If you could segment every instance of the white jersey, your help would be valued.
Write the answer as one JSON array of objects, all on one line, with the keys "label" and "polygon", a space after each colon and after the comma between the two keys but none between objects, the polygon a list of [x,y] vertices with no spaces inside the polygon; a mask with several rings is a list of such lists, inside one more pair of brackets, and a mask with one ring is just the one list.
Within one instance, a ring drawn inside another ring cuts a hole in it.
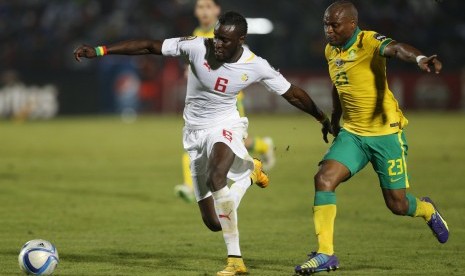
[{"label": "white jersey", "polygon": [[183,38],[173,38],[164,40],[161,53],[165,56],[184,56],[190,65],[188,76],[184,113],[185,126],[192,129],[200,129],[215,126],[229,119],[240,118],[236,105],[236,97],[239,92],[255,82],[261,82],[270,90],[280,95],[284,94],[292,85],[263,58],[257,56],[247,48],[243,46],[243,54],[236,63],[219,63],[214,56],[212,40],[198,37],[187,37]]}]

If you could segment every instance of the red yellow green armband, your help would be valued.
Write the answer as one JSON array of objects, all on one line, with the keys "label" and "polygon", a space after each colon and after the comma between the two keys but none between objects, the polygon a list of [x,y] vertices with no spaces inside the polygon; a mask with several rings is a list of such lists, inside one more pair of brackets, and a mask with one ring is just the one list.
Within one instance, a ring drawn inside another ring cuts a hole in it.
[{"label": "red yellow green armband", "polygon": [[107,50],[106,46],[97,46],[99,47],[95,47],[95,51],[97,56],[103,56],[107,54]]}]

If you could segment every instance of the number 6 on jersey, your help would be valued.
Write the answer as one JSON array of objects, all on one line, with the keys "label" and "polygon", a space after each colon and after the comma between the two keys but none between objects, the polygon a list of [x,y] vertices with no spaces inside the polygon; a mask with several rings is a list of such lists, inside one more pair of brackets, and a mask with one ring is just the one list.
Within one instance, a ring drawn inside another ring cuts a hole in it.
[{"label": "number 6 on jersey", "polygon": [[225,93],[229,80],[221,77],[218,77],[218,78],[215,85],[214,90],[220,92]]}]

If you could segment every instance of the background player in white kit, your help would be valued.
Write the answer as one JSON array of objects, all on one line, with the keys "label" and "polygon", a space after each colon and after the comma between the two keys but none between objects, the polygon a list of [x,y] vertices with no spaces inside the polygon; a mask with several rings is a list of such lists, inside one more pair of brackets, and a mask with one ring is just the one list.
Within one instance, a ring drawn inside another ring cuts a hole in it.
[{"label": "background player in white kit", "polygon": [[[247,30],[247,22],[243,16],[235,12],[227,12],[220,17],[214,31],[215,35],[214,39],[191,37],[166,39],[162,41],[158,40],[134,40],[121,42],[108,46],[91,47],[86,45],[78,47],[74,52],[75,57],[79,62],[81,57],[92,58],[109,54],[139,55],[152,54],[184,57],[190,66],[184,112],[185,126],[183,132],[183,144],[191,159],[191,169],[194,182],[195,193],[204,223],[212,231],[222,230],[228,253],[227,266],[216,275],[234,275],[248,272],[241,257],[237,224],[237,209],[241,199],[253,182],[263,188],[268,185],[268,178],[261,170],[261,162],[250,157],[243,143],[248,124],[247,118],[241,118],[236,107],[236,97],[239,92],[254,82],[261,82],[270,90],[284,97],[288,102],[314,117],[322,123],[323,138],[327,143],[327,135],[330,131],[330,123],[328,118],[314,103],[305,91],[291,84],[265,60],[259,57],[243,46]],[[234,181],[230,189],[227,185],[227,178]]]}]

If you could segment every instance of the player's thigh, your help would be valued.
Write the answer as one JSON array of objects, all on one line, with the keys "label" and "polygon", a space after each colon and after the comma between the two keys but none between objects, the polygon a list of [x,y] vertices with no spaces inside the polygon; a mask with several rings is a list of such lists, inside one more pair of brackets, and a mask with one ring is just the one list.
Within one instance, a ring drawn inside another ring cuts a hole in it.
[{"label": "player's thigh", "polygon": [[[213,191],[221,189],[226,184],[226,178],[229,171],[235,159],[235,155],[231,148],[226,144],[222,142],[216,142],[212,147],[211,153],[208,158],[208,167],[207,169],[209,178],[213,181],[212,185],[221,184],[222,187],[211,187]],[[222,183],[216,183],[220,181]]]},{"label": "player's thigh", "polygon": [[[346,180],[357,173],[359,171],[364,168],[369,161],[369,156],[366,150],[365,146],[361,137],[352,133],[342,128],[337,137],[336,137],[327,153],[324,156],[320,164],[326,163],[330,165],[329,160],[335,161],[343,165],[351,173],[342,180]],[[332,168],[327,166],[325,170]],[[340,170],[342,175],[343,172],[344,174],[344,170]]]},{"label": "player's thigh", "polygon": [[402,130],[398,133],[373,137],[370,138],[368,143],[372,154],[371,163],[378,176],[381,188],[395,190],[408,188],[409,186],[407,168],[407,155],[408,145]]},{"label": "player's thigh", "polygon": [[231,160],[229,154],[226,164],[230,168],[227,172],[227,178],[236,181],[249,176],[252,172],[254,167],[252,158],[249,154],[242,140],[247,136],[247,130],[248,122],[247,118],[240,118],[221,127],[216,128],[211,131],[206,139],[207,149],[207,155],[210,157],[213,153],[213,149],[218,143],[229,148],[230,149],[229,153],[233,152],[233,162],[229,164]]}]

